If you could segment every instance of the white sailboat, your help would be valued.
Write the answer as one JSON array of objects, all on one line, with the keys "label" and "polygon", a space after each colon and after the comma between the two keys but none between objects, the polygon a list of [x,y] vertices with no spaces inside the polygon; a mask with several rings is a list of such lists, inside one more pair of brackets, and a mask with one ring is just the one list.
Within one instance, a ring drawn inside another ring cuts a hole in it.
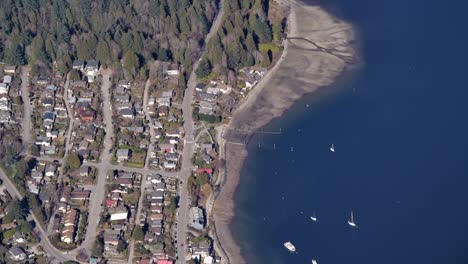
[{"label": "white sailboat", "polygon": [[318,219],[317,218],[315,211],[314,211],[312,216],[310,216],[310,219],[315,222],[317,222]]},{"label": "white sailboat", "polygon": [[353,211],[351,211],[351,215],[349,221],[348,219],[348,224],[352,227],[357,227],[356,223],[354,221]]},{"label": "white sailboat", "polygon": [[331,153],[332,152],[335,152],[335,147],[333,143],[330,148]]},{"label": "white sailboat", "polygon": [[314,258],[312,261],[312,264],[318,264],[318,263]]}]

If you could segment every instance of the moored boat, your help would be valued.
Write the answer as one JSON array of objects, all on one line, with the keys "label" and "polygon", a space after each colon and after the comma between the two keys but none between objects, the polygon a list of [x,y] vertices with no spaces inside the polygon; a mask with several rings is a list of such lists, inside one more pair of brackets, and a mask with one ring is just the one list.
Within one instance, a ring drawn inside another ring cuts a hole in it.
[{"label": "moored boat", "polygon": [[289,251],[294,253],[295,251],[296,253],[296,247],[289,241],[284,243],[285,249],[286,247]]}]

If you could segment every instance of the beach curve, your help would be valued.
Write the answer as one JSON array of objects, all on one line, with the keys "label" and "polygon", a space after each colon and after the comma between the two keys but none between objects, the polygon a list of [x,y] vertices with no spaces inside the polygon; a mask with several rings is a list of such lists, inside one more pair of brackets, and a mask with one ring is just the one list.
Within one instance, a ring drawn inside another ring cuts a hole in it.
[{"label": "beach curve", "polygon": [[292,0],[276,0],[282,7],[289,8],[288,23],[288,36],[285,40],[283,54],[276,64],[258,84],[234,113],[230,123],[223,128],[222,142],[220,142],[221,158],[225,160],[224,173],[221,178],[220,189],[214,201],[211,219],[214,227],[217,243],[215,247],[218,251],[222,251],[224,256],[222,263],[246,263],[241,251],[241,246],[234,240],[230,226],[231,222],[234,216],[234,196],[240,178],[243,165],[248,153],[246,144],[254,132],[263,127],[276,118],[280,116],[304,95],[315,91],[319,88],[333,84],[340,75],[357,61],[357,53],[354,45],[355,37],[355,32],[352,25],[335,17],[320,7]]}]

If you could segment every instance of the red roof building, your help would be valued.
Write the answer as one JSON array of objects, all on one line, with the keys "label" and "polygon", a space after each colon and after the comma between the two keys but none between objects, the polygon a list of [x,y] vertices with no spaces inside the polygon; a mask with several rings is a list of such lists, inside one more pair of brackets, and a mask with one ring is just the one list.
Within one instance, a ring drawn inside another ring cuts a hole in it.
[{"label": "red roof building", "polygon": [[173,264],[173,261],[171,260],[165,259],[161,259],[157,261],[157,264]]},{"label": "red roof building", "polygon": [[113,200],[109,198],[108,197],[105,201],[105,204],[107,208],[113,207],[117,206],[118,202],[118,200]]},{"label": "red roof building", "polygon": [[203,172],[207,173],[211,175],[213,173],[213,169],[211,168],[198,168],[198,173],[203,173]]}]

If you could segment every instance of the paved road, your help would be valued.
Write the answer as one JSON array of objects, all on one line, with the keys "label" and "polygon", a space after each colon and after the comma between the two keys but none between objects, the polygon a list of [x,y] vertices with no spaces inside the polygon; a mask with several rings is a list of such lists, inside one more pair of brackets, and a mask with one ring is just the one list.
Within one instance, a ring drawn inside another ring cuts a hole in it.
[{"label": "paved road", "polygon": [[25,146],[26,152],[31,142],[32,144],[31,137],[31,133],[32,129],[31,124],[32,107],[29,95],[29,69],[26,67],[22,67],[21,70],[22,71],[21,76],[22,83],[21,84],[21,95],[23,103],[23,108],[24,110],[22,124],[22,139]]},{"label": "paved road", "polygon": [[[145,113],[145,117],[148,122],[150,131],[150,143],[148,148],[147,155],[145,161],[145,166],[143,170],[147,173],[143,173],[141,182],[140,193],[136,216],[135,223],[137,226],[140,222],[140,218],[143,202],[145,196],[146,180],[146,176],[154,170],[149,170],[150,151],[154,148],[154,144],[156,141],[156,137],[151,117],[149,113],[148,108],[149,89],[151,85],[151,81],[152,80],[148,79],[145,85],[143,100],[143,110]],[[133,263],[134,247],[135,241],[132,240],[130,244],[128,262],[129,264]],[[126,168],[123,168],[127,171],[130,171]]]},{"label": "paved road", "polygon": [[98,172],[96,187],[90,198],[89,209],[89,219],[85,238],[80,247],[88,250],[88,252],[92,252],[92,248],[97,236],[97,229],[100,217],[101,209],[101,205],[105,197],[105,188],[107,173],[111,169],[109,161],[112,157],[110,151],[112,147],[112,139],[114,131],[112,120],[111,100],[110,91],[112,84],[110,80],[111,74],[106,72],[102,74],[103,78],[101,90],[103,99],[103,116],[105,127],[104,147],[101,154],[99,163],[96,163],[96,167]]},{"label": "paved road", "polygon": [[[180,191],[178,215],[177,234],[177,251],[176,253],[178,257],[177,263],[185,263],[186,254],[188,213],[189,203],[187,185],[186,187],[187,179],[190,177],[193,166],[191,158],[195,149],[194,143],[194,125],[192,115],[192,105],[195,87],[197,80],[195,72],[199,64],[199,59],[194,64],[188,81],[183,100],[182,107],[184,122],[185,140],[185,144],[182,156],[182,162],[180,178],[184,183],[179,187]],[[205,39],[205,45],[207,44],[213,35],[217,33],[222,23],[222,19],[224,15],[224,1],[220,1],[220,10],[210,30]],[[203,46],[203,53],[206,52]]]},{"label": "paved road", "polygon": [[65,146],[65,150],[64,155],[62,160],[59,174],[58,179],[57,181],[60,183],[63,177],[64,164],[67,158],[72,145],[70,144],[74,122],[74,116],[68,101],[69,97],[68,92],[70,83],[69,78],[69,74],[67,74],[67,77],[66,82],[64,88],[64,92],[63,99],[65,103],[66,108],[69,121],[66,139]]}]

